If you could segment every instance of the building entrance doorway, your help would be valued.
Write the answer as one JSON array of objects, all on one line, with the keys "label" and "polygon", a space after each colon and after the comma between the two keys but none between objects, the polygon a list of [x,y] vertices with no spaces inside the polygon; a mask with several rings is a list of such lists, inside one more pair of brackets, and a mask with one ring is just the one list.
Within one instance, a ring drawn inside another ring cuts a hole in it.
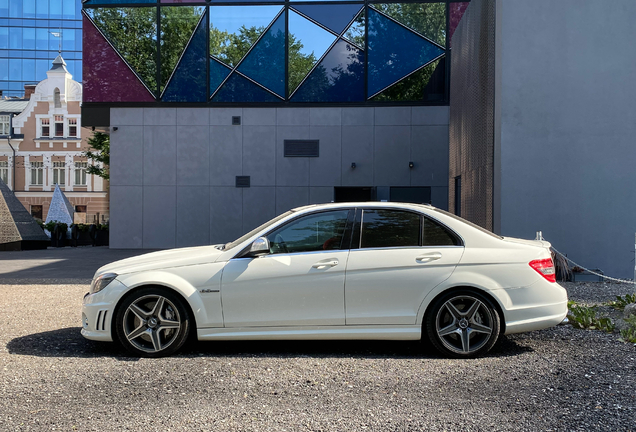
[{"label": "building entrance doorway", "polygon": [[375,187],[334,187],[334,202],[360,202],[373,201],[377,200],[377,192]]}]

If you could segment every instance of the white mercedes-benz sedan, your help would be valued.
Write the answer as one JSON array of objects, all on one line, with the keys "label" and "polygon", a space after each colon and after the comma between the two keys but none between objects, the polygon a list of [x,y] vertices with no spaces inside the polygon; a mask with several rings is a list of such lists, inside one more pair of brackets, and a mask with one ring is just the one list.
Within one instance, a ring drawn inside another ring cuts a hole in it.
[{"label": "white mercedes-benz sedan", "polygon": [[118,261],[98,269],[82,305],[83,336],[96,341],[117,341],[135,356],[157,357],[169,355],[179,350],[193,331],[199,340],[325,340],[329,339],[416,340],[427,337],[442,354],[461,358],[482,355],[491,349],[501,335],[547,328],[561,323],[567,312],[567,293],[557,282],[548,242],[500,237],[456,216],[428,205],[371,202],[312,205],[289,210],[231,243],[161,251]]}]

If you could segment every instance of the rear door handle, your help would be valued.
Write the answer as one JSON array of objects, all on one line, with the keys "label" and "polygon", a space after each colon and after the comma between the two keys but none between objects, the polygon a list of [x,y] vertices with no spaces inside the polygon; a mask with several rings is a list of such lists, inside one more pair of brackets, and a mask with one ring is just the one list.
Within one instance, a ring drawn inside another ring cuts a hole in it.
[{"label": "rear door handle", "polygon": [[416,261],[420,262],[421,263],[425,263],[437,260],[442,258],[442,254],[439,252],[434,252],[432,253],[426,254],[416,257]]},{"label": "rear door handle", "polygon": [[316,263],[311,266],[314,268],[329,267],[333,267],[339,264],[339,261],[337,260],[329,260],[325,261],[321,261]]}]

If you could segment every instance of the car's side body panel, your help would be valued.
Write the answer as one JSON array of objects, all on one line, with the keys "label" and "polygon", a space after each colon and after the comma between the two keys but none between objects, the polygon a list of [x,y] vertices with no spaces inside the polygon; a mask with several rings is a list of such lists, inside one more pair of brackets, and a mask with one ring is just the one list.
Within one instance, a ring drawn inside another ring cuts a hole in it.
[{"label": "car's side body panel", "polygon": [[356,249],[351,251],[347,268],[345,288],[346,320],[347,325],[374,325],[383,324],[392,325],[399,324],[404,325],[415,324],[419,307],[429,291],[433,289],[452,274],[463,253],[464,247],[400,247],[396,248],[372,249]]},{"label": "car's side body panel", "polygon": [[230,260],[224,268],[221,288],[225,327],[283,326],[344,325],[345,321],[344,298],[344,279],[349,251],[328,250],[324,251],[293,254],[276,254],[253,258],[240,258]]}]

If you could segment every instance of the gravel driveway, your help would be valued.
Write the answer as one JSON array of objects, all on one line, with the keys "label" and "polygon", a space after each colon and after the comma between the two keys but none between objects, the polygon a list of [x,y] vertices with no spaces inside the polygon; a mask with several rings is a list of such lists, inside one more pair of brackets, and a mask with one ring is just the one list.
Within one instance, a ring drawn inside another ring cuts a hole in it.
[{"label": "gravel driveway", "polygon": [[[589,430],[636,431],[636,347],[618,341],[617,335],[573,329],[569,326],[505,337],[486,358],[471,360],[451,360],[440,358],[432,348],[409,342],[318,342],[201,343],[170,359],[131,359],[113,345],[86,341],[79,335],[81,298],[88,288],[85,283],[60,285],[50,279],[16,285],[0,282],[0,322],[0,431],[38,431],[57,430],[104,431],[135,430],[156,431],[405,431],[436,430],[478,431],[505,430]],[[633,284],[566,284],[572,299],[588,303],[613,299],[614,295],[634,292]]]}]

